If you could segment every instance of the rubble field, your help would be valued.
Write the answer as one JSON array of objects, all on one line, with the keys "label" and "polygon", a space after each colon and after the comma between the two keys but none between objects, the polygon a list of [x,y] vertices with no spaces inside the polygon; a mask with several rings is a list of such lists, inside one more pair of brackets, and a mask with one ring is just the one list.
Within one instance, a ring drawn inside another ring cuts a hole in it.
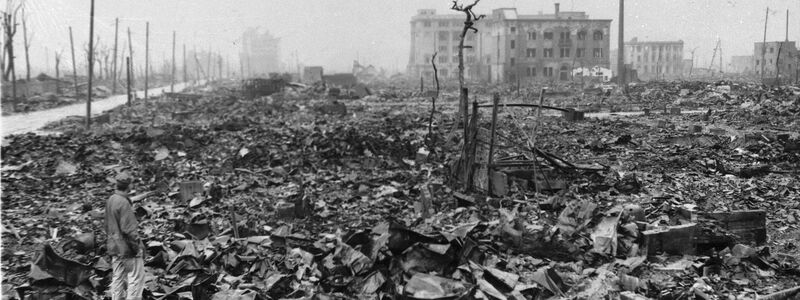
[{"label": "rubble field", "polygon": [[[345,99],[318,87],[291,85],[267,96],[233,81],[219,81],[115,109],[94,119],[94,128],[84,131],[82,118],[72,117],[47,125],[52,135],[13,135],[2,144],[2,299],[103,299],[111,279],[110,258],[105,254],[104,203],[113,192],[113,177],[123,169],[134,174],[134,204],[146,250],[146,299],[755,299],[798,299],[800,289],[800,87],[768,87],[736,82],[656,82],[632,86],[627,92],[546,94],[543,105],[576,108],[584,113],[508,105],[539,103],[538,92],[500,93],[495,119],[492,106],[493,88],[476,88],[470,95],[477,112],[465,128],[456,116],[458,94],[443,90],[432,114],[430,95],[399,88],[377,90],[359,99]],[[619,111],[640,110],[640,115],[616,115]]]}]

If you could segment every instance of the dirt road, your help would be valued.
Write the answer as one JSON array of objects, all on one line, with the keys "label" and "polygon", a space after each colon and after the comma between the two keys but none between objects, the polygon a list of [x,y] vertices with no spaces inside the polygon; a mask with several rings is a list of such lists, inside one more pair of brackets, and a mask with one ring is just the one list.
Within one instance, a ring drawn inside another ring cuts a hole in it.
[{"label": "dirt road", "polygon": [[[30,132],[35,132],[49,122],[56,121],[65,117],[74,115],[85,116],[86,112],[86,103],[82,102],[71,105],[46,110],[38,111],[25,114],[20,114],[2,117],[2,127],[0,127],[0,131],[4,137],[14,134],[22,134]],[[113,108],[126,103],[127,99],[126,95],[115,95],[110,97],[92,102],[92,114],[96,115]],[[169,91],[169,86],[150,89],[147,97],[155,97],[161,95],[162,90]],[[184,88],[185,84],[176,84],[174,88],[178,91]],[[143,98],[144,92],[139,90],[137,97]]]}]

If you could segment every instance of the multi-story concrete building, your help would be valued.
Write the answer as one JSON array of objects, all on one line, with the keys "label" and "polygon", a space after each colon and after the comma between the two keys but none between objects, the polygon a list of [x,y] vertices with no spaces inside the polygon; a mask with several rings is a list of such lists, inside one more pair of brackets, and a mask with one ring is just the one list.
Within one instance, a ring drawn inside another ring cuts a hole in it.
[{"label": "multi-story concrete building", "polygon": [[248,28],[244,33],[242,37],[242,51],[240,54],[240,70],[247,76],[260,76],[264,77],[271,73],[275,73],[280,72],[279,57],[279,38],[275,38],[268,32],[261,32],[256,28]]},{"label": "multi-story concrete building", "polygon": [[763,42],[755,42],[753,58],[755,62],[754,69],[756,75],[761,75],[762,69],[765,77],[772,77],[776,76],[776,70],[780,70],[780,77],[795,78],[797,71],[797,63],[798,51],[795,41],[778,41],[774,42],[767,42],[765,47]]},{"label": "multi-story concrete building", "polygon": [[625,43],[625,60],[626,64],[630,64],[637,72],[639,79],[645,80],[674,79],[682,76],[684,70],[683,49],[684,44],[682,40],[674,41],[640,41],[636,38]]},{"label": "multi-story concrete building", "polygon": [[[509,82],[543,80],[555,80],[566,81],[574,79],[574,74],[588,74],[610,77],[609,48],[610,20],[590,19],[586,12],[560,12],[558,3],[553,14],[522,15],[514,8],[495,8],[491,14],[475,23],[478,33],[469,31],[465,38],[464,60],[465,66],[465,75],[468,79],[492,82]],[[456,78],[458,70],[458,45],[464,18],[464,14],[437,15],[435,10],[424,9],[411,19],[411,48],[408,69],[409,76],[433,77],[431,59],[435,53],[440,78]]]}]

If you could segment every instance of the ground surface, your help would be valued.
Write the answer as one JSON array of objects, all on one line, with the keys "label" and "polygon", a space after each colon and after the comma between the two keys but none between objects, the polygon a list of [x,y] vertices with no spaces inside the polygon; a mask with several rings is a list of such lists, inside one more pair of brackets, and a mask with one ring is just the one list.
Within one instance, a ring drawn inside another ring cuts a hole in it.
[{"label": "ground surface", "polygon": [[[147,295],[172,299],[389,298],[443,299],[448,298],[540,299],[554,297],[589,299],[643,296],[664,299],[724,298],[763,295],[794,287],[800,278],[798,263],[800,200],[799,166],[800,102],[796,88],[774,89],[723,83],[656,83],[633,89],[632,99],[617,95],[603,101],[608,104],[586,121],[570,122],[548,112],[537,118],[536,110],[505,108],[499,112],[496,161],[532,159],[531,145],[567,162],[592,167],[584,171],[536,157],[537,164],[550,180],[564,180],[567,188],[542,192],[512,180],[507,195],[495,197],[463,190],[454,171],[462,148],[460,128],[453,130],[454,94],[442,94],[429,136],[430,99],[401,91],[358,99],[333,101],[319,92],[292,89],[267,97],[244,99],[235,82],[222,82],[186,92],[203,96],[196,100],[162,99],[109,111],[110,121],[85,133],[79,120],[51,123],[45,127],[64,134],[40,136],[30,134],[7,136],[2,151],[3,297],[11,297],[14,290],[51,296],[65,293],[93,297],[104,294],[109,279],[102,227],[103,202],[112,192],[111,177],[126,168],[137,177],[135,194],[153,192],[135,205],[147,247]],[[634,221],[652,228],[687,223],[680,211],[721,212],[745,209],[766,211],[768,243],[752,246],[738,236],[717,250],[696,250],[693,255],[643,254],[642,232]],[[653,108],[651,115],[616,114],[602,111],[634,102],[639,108]],[[588,96],[547,97],[547,105],[581,105],[591,102]],[[664,103],[697,112],[712,109],[713,113],[663,114]],[[199,193],[181,196],[181,184],[198,181]],[[490,128],[490,114],[482,111],[479,127]],[[642,209],[642,215],[618,210],[632,204]],[[509,94],[503,96],[503,103],[529,102]],[[54,266],[62,257],[74,260],[70,268]],[[52,245],[54,253],[34,255],[45,245]],[[489,102],[489,93],[473,93],[480,102]]]}]

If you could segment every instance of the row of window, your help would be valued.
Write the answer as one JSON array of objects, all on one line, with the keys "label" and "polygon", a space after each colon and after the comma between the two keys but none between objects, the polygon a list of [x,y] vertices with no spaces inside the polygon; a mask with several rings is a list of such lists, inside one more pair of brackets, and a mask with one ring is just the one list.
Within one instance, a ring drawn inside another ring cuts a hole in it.
[{"label": "row of window", "polygon": [[[571,54],[571,48],[559,48],[559,57],[564,58],[569,58]],[[544,58],[550,58],[554,57],[554,48],[545,48],[542,53]],[[533,58],[537,57],[537,49],[533,48],[527,48],[526,51],[525,56],[529,58]],[[602,48],[594,48],[592,53],[594,58],[603,58],[604,56]],[[580,58],[586,57],[586,48],[577,48],[576,50],[575,57]]]},{"label": "row of window", "polygon": [[[438,21],[437,24],[440,27],[459,26],[463,26],[463,21]],[[433,23],[432,21],[423,21],[423,27],[431,27]]]},{"label": "row of window", "polygon": [[[676,52],[682,52],[682,46],[677,45],[671,46],[665,46],[661,45],[663,46],[658,46],[658,52],[671,52],[669,51],[673,50]],[[645,52],[651,51],[650,46],[645,46],[637,45],[636,48],[636,52],[642,52],[643,48]],[[654,53],[656,49],[654,45],[652,49]]]},{"label": "row of window", "polygon": [[[773,64],[773,59],[768,59],[768,66],[772,66]],[[760,66],[762,60],[755,60],[756,64],[756,66]],[[792,68],[792,64],[787,64],[787,68],[791,69]]]},{"label": "row of window", "polygon": [[[593,40],[603,40],[604,36],[603,32],[599,30],[595,30],[593,34]],[[571,40],[571,32],[559,32],[559,40]],[[543,33],[543,40],[554,40],[554,33],[547,31]],[[577,35],[577,40],[587,40],[587,31],[579,31]],[[527,33],[527,40],[537,40],[537,32],[533,31]],[[511,32],[514,33],[515,31],[515,27],[511,27]]]},{"label": "row of window", "polygon": [[[449,56],[440,54],[437,54],[437,59],[439,63],[446,63],[450,62],[454,63],[458,63],[458,57],[455,53],[453,56]],[[473,64],[477,62],[477,60],[475,56],[471,55],[467,56],[464,56],[464,62],[467,64]],[[424,56],[424,61],[420,62],[425,64],[430,63],[431,60],[433,55],[427,54],[425,55]]]},{"label": "row of window", "polygon": [[[680,58],[679,53],[675,53],[672,55],[662,55],[660,52],[656,57],[656,53],[652,53],[652,55],[650,56],[646,55],[642,56],[637,56],[636,62],[641,62],[648,62],[648,57],[653,57],[652,58],[651,60],[655,62],[664,60],[665,61],[669,61],[672,59],[671,58],[677,61],[681,59]],[[644,58],[643,60],[641,59]]]},{"label": "row of window", "polygon": [[[541,76],[544,77],[553,77],[554,72],[554,68],[550,67],[543,67]],[[537,77],[537,68],[533,67],[527,67],[526,70],[526,76],[529,77]]]}]

